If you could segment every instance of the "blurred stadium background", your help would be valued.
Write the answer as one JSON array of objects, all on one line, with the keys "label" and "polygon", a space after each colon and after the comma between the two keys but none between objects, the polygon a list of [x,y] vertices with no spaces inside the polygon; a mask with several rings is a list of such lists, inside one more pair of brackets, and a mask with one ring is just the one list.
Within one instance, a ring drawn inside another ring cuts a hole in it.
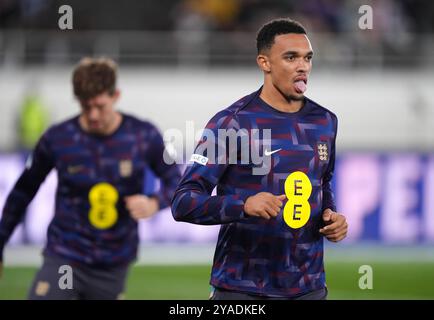
[{"label": "blurred stadium background", "polygon": [[[73,97],[70,82],[72,66],[84,55],[113,57],[120,65],[119,86],[122,91],[119,109],[151,120],[164,131],[178,128],[185,136],[183,143],[166,141],[180,158],[190,157],[194,136],[217,111],[260,86],[262,76],[255,64],[255,32],[262,24],[272,18],[288,16],[302,22],[308,28],[315,52],[314,64],[307,95],[335,112],[339,118],[335,186],[338,208],[349,220],[350,232],[347,240],[339,244],[326,244],[326,274],[331,299],[434,299],[434,94],[434,2],[426,0],[372,1],[314,0],[310,1],[282,0],[142,0],[116,1],[0,0],[0,207],[22,169],[27,151],[42,127],[78,113],[78,106]],[[174,222],[169,210],[163,210],[157,216],[139,225],[142,245],[139,261],[132,269],[126,295],[127,299],[207,299],[209,292],[209,273],[218,227],[204,227]],[[56,176],[51,174],[35,198],[22,225],[16,230],[5,251],[5,269],[0,284],[0,299],[24,299],[36,269],[41,263],[40,251],[45,239],[46,228],[52,214]],[[359,30],[359,7],[366,4],[374,8],[373,30]],[[73,30],[59,30],[59,6],[69,4],[73,10]],[[373,290],[361,290],[358,285],[361,265],[371,265],[374,273]],[[153,188],[158,185],[150,179],[146,188]]]}]

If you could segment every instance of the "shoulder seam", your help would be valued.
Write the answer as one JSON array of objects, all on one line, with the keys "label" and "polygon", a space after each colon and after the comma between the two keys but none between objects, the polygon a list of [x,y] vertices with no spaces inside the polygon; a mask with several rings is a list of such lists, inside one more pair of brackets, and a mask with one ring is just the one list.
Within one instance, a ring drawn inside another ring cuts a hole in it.
[{"label": "shoulder seam", "polygon": [[317,107],[328,113],[330,113],[332,116],[333,117],[337,120],[337,117],[335,113],[328,109],[329,108],[324,107],[318,103],[309,98],[306,97],[307,100],[312,103]]}]

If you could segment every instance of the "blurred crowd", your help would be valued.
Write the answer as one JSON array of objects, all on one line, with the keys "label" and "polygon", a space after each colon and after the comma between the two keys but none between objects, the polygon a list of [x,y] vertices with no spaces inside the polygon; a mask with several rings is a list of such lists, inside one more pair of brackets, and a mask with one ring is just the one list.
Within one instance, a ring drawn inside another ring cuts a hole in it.
[{"label": "blurred crowd", "polygon": [[151,0],[126,0],[121,3],[116,0],[94,0],[90,1],[74,0],[67,1],[55,0],[0,0],[0,28],[23,28],[42,29],[57,28],[58,8],[64,4],[69,4],[74,9],[74,23],[77,28],[85,30],[105,29],[152,30],[173,30],[182,25],[192,23],[197,28],[207,28],[220,31],[254,31],[259,28],[258,21],[264,21],[271,17],[281,16],[304,17],[312,31],[318,31],[341,32],[350,31],[353,27],[349,20],[357,11],[361,5],[367,4],[372,6],[376,17],[377,27],[386,30],[398,28],[404,28],[410,32],[432,32],[434,28],[434,2],[427,0],[311,0],[307,1],[287,0]]},{"label": "blurred crowd", "polygon": [[[350,66],[425,66],[433,62],[434,44],[430,40],[434,31],[434,2],[427,0],[312,0],[305,1],[287,0],[125,0],[121,2],[117,0],[70,0],[66,2],[73,10],[73,33],[50,32],[59,30],[58,22],[60,17],[59,8],[66,3],[62,0],[0,0],[0,59],[0,63],[20,60],[25,63],[64,62],[75,61],[85,54],[107,53],[122,63],[151,63],[176,64],[193,63],[202,65],[229,64],[251,64],[250,58],[254,52],[253,40],[256,32],[265,22],[277,17],[290,17],[299,21],[305,26],[310,34],[320,34],[314,41],[322,50],[324,64],[344,64]],[[359,27],[359,20],[362,15],[358,9],[363,5],[370,5],[373,10],[373,29],[364,33]],[[15,31],[22,32],[17,37]]]}]

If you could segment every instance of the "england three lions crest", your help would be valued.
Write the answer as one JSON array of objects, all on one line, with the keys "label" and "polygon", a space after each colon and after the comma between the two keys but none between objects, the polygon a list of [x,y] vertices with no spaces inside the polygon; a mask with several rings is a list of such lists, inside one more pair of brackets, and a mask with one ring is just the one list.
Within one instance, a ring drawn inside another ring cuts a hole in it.
[{"label": "england three lions crest", "polygon": [[317,151],[319,159],[322,162],[327,162],[329,159],[329,150],[327,142],[318,142],[317,145]]},{"label": "england three lions crest", "polygon": [[129,177],[132,175],[133,167],[132,161],[130,160],[121,160],[119,163],[119,172],[120,176],[124,178]]}]

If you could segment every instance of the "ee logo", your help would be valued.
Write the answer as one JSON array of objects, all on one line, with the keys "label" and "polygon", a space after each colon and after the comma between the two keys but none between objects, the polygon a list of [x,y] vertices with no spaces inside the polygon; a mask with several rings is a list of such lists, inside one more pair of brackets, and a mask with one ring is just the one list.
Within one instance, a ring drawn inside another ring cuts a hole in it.
[{"label": "ee logo", "polygon": [[301,171],[297,171],[292,173],[286,178],[284,188],[288,201],[285,206],[283,215],[285,223],[291,228],[296,229],[303,227],[309,219],[311,211],[310,205],[308,201],[312,191],[312,185],[307,175]]},{"label": "ee logo", "polygon": [[89,221],[95,228],[100,229],[107,229],[113,226],[117,222],[118,216],[118,212],[116,208],[116,204],[118,200],[119,196],[117,191],[111,184],[103,182],[94,185],[89,192],[89,200],[91,207],[89,213]]}]

